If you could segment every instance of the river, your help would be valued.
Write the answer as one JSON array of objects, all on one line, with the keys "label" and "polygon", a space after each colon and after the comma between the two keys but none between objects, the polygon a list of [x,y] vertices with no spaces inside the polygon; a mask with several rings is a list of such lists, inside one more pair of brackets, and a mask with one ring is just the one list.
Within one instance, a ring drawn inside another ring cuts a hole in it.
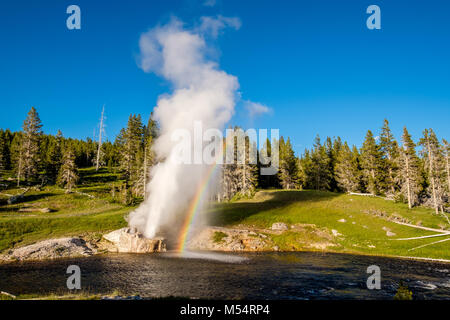
[{"label": "river", "polygon": [[[16,295],[21,294],[67,293],[66,284],[67,277],[66,270],[69,265],[78,265],[81,270],[81,283],[82,289],[91,293],[110,293],[115,290],[128,295],[138,294],[144,297],[165,297],[170,296],[215,299],[390,299],[394,296],[399,282],[403,281],[413,291],[415,299],[450,299],[450,264],[389,258],[340,254],[303,252],[287,253],[272,253],[206,254],[189,254],[182,256],[172,253],[148,254],[112,254],[73,259],[33,262],[17,262],[0,265],[0,291],[6,291]],[[369,265],[378,265],[381,270],[381,290],[367,290],[366,281],[369,276],[366,272]]]}]

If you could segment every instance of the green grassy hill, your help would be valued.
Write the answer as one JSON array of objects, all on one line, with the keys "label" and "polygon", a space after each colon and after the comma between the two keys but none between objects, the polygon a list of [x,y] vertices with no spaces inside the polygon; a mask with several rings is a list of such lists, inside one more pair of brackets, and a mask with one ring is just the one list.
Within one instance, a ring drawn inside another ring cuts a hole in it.
[{"label": "green grassy hill", "polygon": [[[449,226],[443,217],[434,215],[432,210],[424,208],[416,208],[409,210],[406,205],[373,197],[354,196],[328,192],[271,190],[257,192],[253,199],[226,203],[215,204],[209,213],[213,226],[234,226],[241,225],[247,228],[269,229],[274,222],[282,222],[295,227],[279,235],[270,234],[272,241],[282,250],[310,250],[310,244],[325,239],[335,245],[325,250],[366,254],[410,256],[445,259],[450,259],[450,241],[435,244],[413,250],[409,250],[419,246],[446,239],[450,236],[403,241],[397,241],[392,239],[416,237],[437,233],[394,223],[393,219],[431,228],[448,230]],[[129,206],[120,203],[113,199],[111,193],[112,184],[121,184],[119,176],[104,169],[97,172],[92,168],[80,170],[81,182],[75,191],[83,193],[65,194],[63,190],[55,186],[44,187],[40,190],[30,190],[20,202],[10,205],[6,204],[7,194],[18,194],[22,191],[13,186],[14,182],[10,181],[10,187],[1,191],[0,198],[0,251],[46,239],[64,236],[80,235],[97,238],[102,233],[125,226],[124,216],[135,208],[137,204]],[[49,213],[19,211],[31,208],[49,208],[53,211]],[[396,234],[388,238],[386,230]],[[340,236],[329,236],[333,231]]]},{"label": "green grassy hill", "polygon": [[[74,190],[85,194],[72,193],[67,195],[62,188],[55,186],[48,186],[38,191],[31,189],[22,200],[15,204],[8,205],[6,201],[8,197],[4,194],[20,194],[23,190],[12,187],[2,191],[0,195],[0,252],[8,248],[29,244],[40,240],[64,236],[85,235],[92,237],[99,237],[101,233],[126,226],[124,215],[133,210],[135,206],[126,206],[113,200],[110,191],[113,184],[121,183],[117,174],[111,173],[104,169],[96,172],[94,168],[80,170],[81,184]],[[49,213],[33,212],[20,212],[19,209],[32,209],[48,208],[53,211]]]},{"label": "green grassy hill", "polygon": [[[302,191],[272,190],[258,192],[252,200],[243,200],[232,203],[223,203],[216,206],[210,212],[214,225],[231,226],[242,225],[249,228],[269,228],[274,222],[283,222],[289,225],[302,224],[314,224],[299,231],[295,228],[280,235],[273,236],[273,241],[283,250],[303,250],[309,239],[313,242],[321,231],[336,231],[342,235],[334,238],[336,246],[332,247],[333,251],[365,254],[410,256],[443,259],[450,259],[450,241],[439,243],[421,248],[410,250],[419,246],[445,239],[450,236],[438,237],[404,241],[398,241],[393,239],[418,237],[437,233],[395,223],[391,220],[401,221],[420,226],[432,228],[449,230],[449,226],[444,217],[434,215],[432,210],[425,208],[415,208],[409,210],[407,205],[374,197],[369,197],[317,191]],[[388,238],[386,229],[396,235]]]}]

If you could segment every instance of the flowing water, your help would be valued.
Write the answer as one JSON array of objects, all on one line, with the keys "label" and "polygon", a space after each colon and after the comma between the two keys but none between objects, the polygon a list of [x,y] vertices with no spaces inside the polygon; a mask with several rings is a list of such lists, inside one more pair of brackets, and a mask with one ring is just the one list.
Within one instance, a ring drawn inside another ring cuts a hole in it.
[{"label": "flowing water", "polygon": [[[295,253],[257,253],[235,254],[193,253],[182,256],[172,253],[150,254],[113,254],[74,259],[65,259],[41,262],[17,262],[0,266],[0,291],[6,291],[14,294],[57,293],[66,292],[67,266],[74,264],[81,268],[81,284],[83,289],[92,293],[110,293],[115,290],[128,295],[138,294],[144,297],[165,297],[169,296],[216,299],[392,299],[401,280],[413,291],[416,299],[450,299],[450,264],[387,258],[324,253],[297,252]],[[366,284],[369,274],[365,273],[369,265],[378,265],[381,269],[381,290],[368,290]]]}]

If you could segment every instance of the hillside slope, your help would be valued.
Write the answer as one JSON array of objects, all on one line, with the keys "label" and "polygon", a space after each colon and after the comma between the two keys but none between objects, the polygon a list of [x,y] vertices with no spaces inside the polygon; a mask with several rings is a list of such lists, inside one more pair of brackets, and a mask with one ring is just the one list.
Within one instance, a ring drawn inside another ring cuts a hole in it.
[{"label": "hillside slope", "polygon": [[425,229],[450,230],[449,226],[444,217],[434,215],[432,210],[420,207],[409,210],[405,204],[388,201],[380,198],[316,191],[278,190],[258,191],[253,199],[215,205],[209,213],[211,218],[211,224],[219,226],[264,229],[270,229],[273,223],[280,222],[286,223],[290,229],[280,234],[270,235],[274,243],[282,250],[306,250],[312,247],[310,241],[317,241],[317,235],[325,232],[334,235],[333,239],[334,245],[325,249],[331,251],[379,255],[408,256],[441,259],[450,259],[450,241],[440,241],[450,238],[450,235],[410,240],[396,240],[400,239],[434,235],[440,232]]}]

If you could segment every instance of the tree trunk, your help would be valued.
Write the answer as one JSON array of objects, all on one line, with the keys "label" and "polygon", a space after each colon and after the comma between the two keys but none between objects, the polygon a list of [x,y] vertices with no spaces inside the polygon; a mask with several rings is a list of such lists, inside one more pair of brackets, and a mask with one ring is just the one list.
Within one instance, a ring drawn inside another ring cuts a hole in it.
[{"label": "tree trunk", "polygon": [[145,143],[144,144],[144,168],[143,187],[143,191],[144,201],[146,200],[147,192],[146,188],[147,186],[147,147]]},{"label": "tree trunk", "polygon": [[405,156],[406,174],[407,191],[408,197],[408,206],[410,210],[412,207],[411,191],[410,184],[410,179],[409,160],[406,154]]},{"label": "tree trunk", "polygon": [[433,157],[429,140],[429,137],[427,137],[427,144],[429,160],[429,173],[431,181],[432,187],[432,191],[433,199],[436,215],[440,214],[439,213],[438,205],[437,200],[436,192],[435,188],[434,169],[433,171],[434,167]]},{"label": "tree trunk", "polygon": [[20,182],[22,166],[22,154],[20,151],[19,156],[18,172],[17,179],[17,187],[20,187]]},{"label": "tree trunk", "polygon": [[246,169],[245,160],[244,158],[243,171],[243,192],[245,195],[246,189]]},{"label": "tree trunk", "polygon": [[446,169],[447,173],[448,187],[448,195],[450,198],[450,172],[449,157],[448,150],[446,153]]},{"label": "tree trunk", "polygon": [[99,169],[100,154],[101,150],[102,142],[103,122],[104,114],[104,107],[103,105],[102,111],[100,125],[99,139],[98,146],[96,162],[96,171],[100,170]]}]

